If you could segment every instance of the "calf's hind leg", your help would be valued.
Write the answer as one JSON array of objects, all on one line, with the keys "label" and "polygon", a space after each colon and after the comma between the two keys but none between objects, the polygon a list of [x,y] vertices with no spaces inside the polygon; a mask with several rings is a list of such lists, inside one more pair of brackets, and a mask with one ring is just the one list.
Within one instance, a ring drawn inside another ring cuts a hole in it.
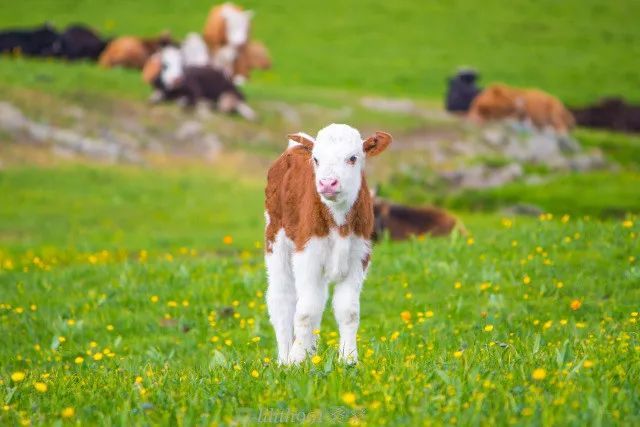
[{"label": "calf's hind leg", "polygon": [[293,341],[293,321],[296,303],[296,292],[289,254],[283,233],[281,233],[276,239],[272,246],[272,252],[268,252],[265,257],[268,279],[268,288],[266,294],[267,307],[271,322],[274,328],[278,347],[278,361],[282,364],[288,363],[289,354]]}]

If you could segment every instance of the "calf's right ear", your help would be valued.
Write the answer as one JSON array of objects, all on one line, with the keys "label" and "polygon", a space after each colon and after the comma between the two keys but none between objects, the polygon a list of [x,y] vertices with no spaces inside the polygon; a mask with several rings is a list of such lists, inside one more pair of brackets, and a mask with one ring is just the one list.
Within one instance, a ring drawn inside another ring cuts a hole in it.
[{"label": "calf's right ear", "polygon": [[313,150],[314,141],[310,136],[305,134],[301,132],[297,133],[288,135],[288,137],[289,141],[293,141],[300,144],[304,147],[309,150]]}]

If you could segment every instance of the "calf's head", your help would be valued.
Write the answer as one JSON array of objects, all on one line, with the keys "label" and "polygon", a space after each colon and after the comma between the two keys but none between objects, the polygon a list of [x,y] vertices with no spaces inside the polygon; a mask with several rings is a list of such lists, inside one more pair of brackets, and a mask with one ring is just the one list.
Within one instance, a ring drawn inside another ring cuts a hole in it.
[{"label": "calf's head", "polygon": [[226,26],[226,35],[228,44],[237,47],[243,45],[248,41],[250,29],[251,20],[253,16],[253,11],[242,11],[228,7],[223,10],[222,15],[224,17]]},{"label": "calf's head", "polygon": [[349,208],[355,202],[361,187],[364,168],[366,158],[375,156],[385,150],[392,140],[392,136],[384,132],[377,132],[373,135],[363,140],[357,130],[347,125],[339,124],[332,124],[319,131],[315,139],[301,133],[290,135],[289,139],[302,145],[311,152],[311,160],[314,172],[316,189],[323,203],[330,206]]},{"label": "calf's head", "polygon": [[180,85],[184,77],[183,62],[182,54],[179,49],[173,46],[167,46],[160,51],[161,65],[161,69],[160,78],[165,88],[174,89]]}]

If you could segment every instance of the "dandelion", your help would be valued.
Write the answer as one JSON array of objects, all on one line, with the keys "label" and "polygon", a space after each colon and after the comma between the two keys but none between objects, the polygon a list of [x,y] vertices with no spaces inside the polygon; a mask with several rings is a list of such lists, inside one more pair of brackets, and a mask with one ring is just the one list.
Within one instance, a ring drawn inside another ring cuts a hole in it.
[{"label": "dandelion", "polygon": [[534,370],[532,374],[532,378],[537,381],[539,381],[543,380],[546,376],[546,370],[542,368],[538,368]]},{"label": "dandelion", "polygon": [[492,324],[489,324],[485,326],[484,329],[485,332],[489,332],[493,331],[494,327]]},{"label": "dandelion", "polygon": [[231,339],[227,339],[224,341],[225,345],[230,346],[232,345],[232,341]]},{"label": "dandelion", "polygon": [[261,339],[261,337],[257,336],[254,337],[250,340],[255,343],[259,342]]},{"label": "dandelion", "polygon": [[61,416],[64,418],[70,418],[74,416],[75,414],[75,409],[72,407],[65,407],[61,412]]},{"label": "dandelion", "polygon": [[425,312],[425,317],[430,318],[434,316],[434,312],[430,310],[429,310]]},{"label": "dandelion", "polygon": [[233,237],[229,235],[225,235],[223,239],[223,243],[227,245],[231,245],[233,242]]},{"label": "dandelion", "polygon": [[624,222],[623,220],[622,226],[625,228],[632,228],[634,224],[633,221],[629,220],[625,220]]},{"label": "dandelion", "polygon": [[458,281],[454,283],[454,288],[456,289],[460,289],[462,286],[461,282]]},{"label": "dandelion", "polygon": [[25,374],[25,373],[21,371],[18,371],[11,374],[11,380],[14,382],[20,382],[24,380],[26,375]]},{"label": "dandelion", "polygon": [[456,358],[461,358],[463,354],[463,351],[459,350],[453,353],[453,356]]},{"label": "dandelion", "polygon": [[467,240],[467,245],[471,246],[472,245],[475,243],[474,239],[471,237],[470,236]]},{"label": "dandelion", "polygon": [[258,378],[260,375],[258,371],[254,369],[253,371],[252,369],[251,376],[254,378]]},{"label": "dandelion", "polygon": [[531,279],[530,276],[526,275],[523,278],[523,282],[526,286],[527,285],[531,283]]},{"label": "dandelion", "polygon": [[403,321],[407,322],[411,320],[411,314],[410,312],[405,310],[400,313],[400,315]]},{"label": "dandelion", "polygon": [[37,391],[41,393],[45,393],[48,389],[48,387],[45,383],[41,382],[36,382],[35,384],[34,382],[34,387],[36,390]]},{"label": "dandelion", "polygon": [[412,299],[413,297],[412,293],[408,292],[410,293],[406,293],[405,296],[406,299]]},{"label": "dandelion", "polygon": [[264,356],[263,361],[265,364],[269,364],[271,360],[269,357],[265,357]]},{"label": "dandelion", "polygon": [[589,369],[587,368],[592,368],[594,366],[594,362],[590,360],[585,360],[583,363],[583,367]]},{"label": "dandelion", "polygon": [[576,311],[581,308],[582,304],[581,300],[575,299],[571,301],[570,306],[571,310]]},{"label": "dandelion", "polygon": [[78,364],[82,364],[84,360],[84,358],[80,356],[79,356],[74,359],[74,363]]},{"label": "dandelion", "polygon": [[355,394],[351,392],[343,393],[341,397],[343,402],[348,405],[352,405],[354,404],[356,400],[356,396]]},{"label": "dandelion", "polygon": [[314,355],[311,359],[312,363],[315,365],[319,364],[322,360],[322,357],[318,355]]},{"label": "dandelion", "polygon": [[170,300],[172,301],[168,301],[167,304],[168,307],[177,307],[177,305],[178,305],[176,301]]},{"label": "dandelion", "polygon": [[159,297],[156,295],[154,295],[150,297],[150,301],[155,304],[156,303],[159,301]]},{"label": "dandelion", "polygon": [[106,326],[107,331],[112,331],[114,330],[114,326],[110,324]]},{"label": "dandelion", "polygon": [[93,358],[95,361],[99,361],[103,359],[103,354],[100,352],[99,352],[94,355],[93,354]]}]

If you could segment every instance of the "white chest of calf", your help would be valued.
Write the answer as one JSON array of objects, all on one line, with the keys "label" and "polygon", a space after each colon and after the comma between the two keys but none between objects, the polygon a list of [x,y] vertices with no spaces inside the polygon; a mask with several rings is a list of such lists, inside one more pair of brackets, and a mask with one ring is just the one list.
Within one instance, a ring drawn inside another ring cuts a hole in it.
[{"label": "white chest of calf", "polygon": [[351,275],[363,276],[364,272],[361,260],[365,258],[370,251],[369,244],[365,239],[357,237],[353,235],[341,236],[335,228],[328,236],[313,238],[303,252],[309,252],[309,258],[311,261],[320,262],[324,280],[333,283],[345,280]]}]

